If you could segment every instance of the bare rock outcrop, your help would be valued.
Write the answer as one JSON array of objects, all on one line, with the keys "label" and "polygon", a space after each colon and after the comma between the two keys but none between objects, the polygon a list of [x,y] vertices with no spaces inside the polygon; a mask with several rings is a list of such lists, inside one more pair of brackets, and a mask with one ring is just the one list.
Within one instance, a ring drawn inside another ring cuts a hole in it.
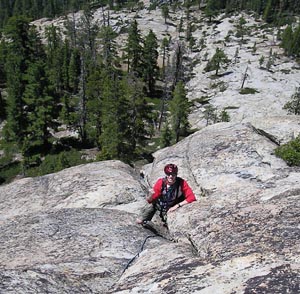
[{"label": "bare rock outcrop", "polygon": [[134,216],[126,212],[103,209],[72,208],[19,216],[1,223],[0,242],[0,293],[106,293],[122,273],[128,262],[138,251],[147,233],[134,225]]},{"label": "bare rock outcrop", "polygon": [[[192,35],[198,43],[206,32],[205,47],[197,52],[189,52],[188,58],[193,61],[192,75],[187,85],[188,97],[195,104],[189,119],[192,126],[200,130],[173,146],[157,151],[154,155],[154,162],[143,167],[145,174],[144,180],[129,166],[119,161],[106,161],[69,168],[57,173],[35,178],[25,178],[0,187],[0,293],[71,293],[148,293],[163,294],[167,293],[232,294],[295,294],[300,292],[300,206],[300,168],[291,168],[274,155],[274,148],[299,135],[299,117],[287,115],[283,107],[294,92],[299,83],[299,70],[295,63],[282,55],[282,49],[274,39],[275,33],[264,31],[261,37],[256,34],[248,35],[248,45],[242,45],[234,36],[239,15],[231,18],[221,16],[218,26],[205,23],[195,27]],[[181,208],[168,215],[169,230],[162,228],[159,218],[154,218],[154,225],[158,232],[147,230],[135,224],[137,213],[144,203],[145,192],[162,174],[164,165],[171,162],[179,165],[179,175],[187,180],[197,195],[197,201]],[[111,11],[110,22],[117,31],[126,28],[132,19],[136,18],[145,35],[149,24],[160,39],[171,35],[174,45],[180,37],[176,29],[185,11],[171,13],[169,21],[165,23],[160,11],[146,8],[139,12]],[[217,84],[209,78],[213,73],[203,71],[206,64],[203,59],[206,52],[209,60],[222,42],[224,51],[232,61],[239,48],[239,56],[224,75],[219,76]],[[203,98],[218,110],[227,109],[232,123],[220,123],[208,126],[204,114]],[[270,71],[259,66],[259,57],[269,55],[270,43],[277,55],[276,62]],[[240,94],[241,80],[247,68],[248,75],[245,86],[255,90],[254,94],[244,95]],[[60,26],[63,22],[62,18],[53,21],[35,22],[42,30],[53,23]],[[246,16],[248,28],[264,24],[251,17]],[[103,13],[102,8],[95,12],[95,21],[100,21]],[[190,15],[200,21],[202,14],[196,11]],[[257,44],[256,55],[249,46],[253,43]],[[122,33],[119,37],[123,42],[127,36]],[[230,39],[225,41],[226,36],[232,31]]]},{"label": "bare rock outcrop", "polygon": [[[11,184],[0,187],[1,203],[0,244],[0,292],[7,293],[220,293],[299,293],[300,267],[299,259],[300,219],[299,212],[300,184],[299,170],[287,167],[285,163],[274,155],[276,144],[249,124],[220,123],[197,132],[173,146],[157,152],[153,163],[144,167],[145,181],[139,178],[132,168],[118,161],[109,161],[89,164],[67,169],[58,173],[36,178],[18,180]],[[163,229],[158,219],[154,219],[154,225],[159,230],[158,235],[135,224],[135,219],[139,209],[144,202],[145,191],[162,173],[163,165],[168,162],[175,162],[179,167],[179,175],[186,178],[197,194],[198,200],[168,215],[169,232]]]},{"label": "bare rock outcrop", "polygon": [[[138,205],[138,201],[144,193],[144,186],[139,184],[139,179],[133,169],[127,165],[119,161],[105,161],[107,162],[94,163],[73,167],[57,173],[35,178],[25,178],[11,184],[0,187],[0,221],[5,218],[21,214],[30,213],[52,209],[69,208],[74,208],[78,207],[83,208],[110,207],[114,207],[118,206],[120,209],[132,209],[133,203]],[[131,204],[129,208],[127,203]]]},{"label": "bare rock outcrop", "polygon": [[[178,162],[180,172],[198,192],[201,187],[203,197],[199,197],[198,201],[169,215],[168,220],[171,234],[177,243],[174,250],[174,244],[168,244],[162,247],[147,251],[122,277],[113,293],[277,293],[295,293],[299,292],[300,272],[299,253],[300,221],[299,210],[300,190],[299,171],[288,168],[284,162],[274,156],[273,151],[276,145],[266,137],[258,133],[251,125],[229,124],[224,123],[212,126],[198,132],[174,146],[156,153],[153,165],[147,167],[149,183],[154,181],[165,162]],[[158,254],[163,260],[158,261]],[[184,254],[177,253],[183,250]]]}]

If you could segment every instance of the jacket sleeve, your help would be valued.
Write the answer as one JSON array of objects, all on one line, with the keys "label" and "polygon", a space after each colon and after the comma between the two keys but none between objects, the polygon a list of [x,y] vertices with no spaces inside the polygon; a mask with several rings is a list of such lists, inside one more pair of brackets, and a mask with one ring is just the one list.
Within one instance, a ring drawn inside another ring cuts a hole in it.
[{"label": "jacket sleeve", "polygon": [[182,187],[182,191],[185,197],[185,200],[190,203],[191,202],[196,201],[196,198],[194,193],[191,188],[188,184],[186,180],[183,180]]},{"label": "jacket sleeve", "polygon": [[163,180],[161,177],[160,180],[159,178],[155,184],[154,183],[153,190],[152,199],[154,200],[158,199],[161,195],[161,191]]}]

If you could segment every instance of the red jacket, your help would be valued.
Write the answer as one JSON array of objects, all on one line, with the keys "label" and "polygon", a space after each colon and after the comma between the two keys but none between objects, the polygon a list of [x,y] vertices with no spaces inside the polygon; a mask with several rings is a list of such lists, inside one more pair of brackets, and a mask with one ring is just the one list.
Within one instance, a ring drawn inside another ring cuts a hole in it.
[{"label": "red jacket", "polygon": [[[181,197],[179,196],[184,195],[186,201],[190,203],[196,200],[196,198],[192,190],[188,184],[186,180],[182,179],[181,183],[178,190],[178,197]],[[158,179],[153,188],[154,192],[152,195],[152,201],[156,200],[157,199],[161,196],[163,182],[165,178],[161,178],[159,179]]]}]

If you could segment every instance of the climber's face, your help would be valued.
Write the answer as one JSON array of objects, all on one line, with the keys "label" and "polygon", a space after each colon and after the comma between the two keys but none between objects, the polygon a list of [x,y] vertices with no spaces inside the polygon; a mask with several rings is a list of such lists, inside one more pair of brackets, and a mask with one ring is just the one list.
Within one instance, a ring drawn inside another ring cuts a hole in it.
[{"label": "climber's face", "polygon": [[171,185],[175,183],[177,175],[176,173],[168,173],[166,174],[167,184]]}]

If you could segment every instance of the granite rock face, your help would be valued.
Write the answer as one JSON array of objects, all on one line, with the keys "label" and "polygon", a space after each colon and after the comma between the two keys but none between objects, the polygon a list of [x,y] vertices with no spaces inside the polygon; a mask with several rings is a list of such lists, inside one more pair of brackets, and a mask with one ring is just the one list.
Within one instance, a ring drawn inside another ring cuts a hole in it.
[{"label": "granite rock face", "polygon": [[[176,250],[171,247],[167,249],[159,248],[159,254],[164,251],[169,253],[163,257],[166,261],[158,263],[155,251],[151,251],[125,274],[119,283],[119,288],[115,288],[116,293],[268,293],[295,293],[299,292],[300,272],[299,254],[300,220],[299,207],[300,189],[299,170],[286,167],[284,162],[274,156],[273,151],[276,145],[273,141],[257,132],[253,126],[248,124],[230,124],[224,123],[209,127],[196,133],[173,147],[156,153],[154,163],[146,168],[149,174],[148,182],[152,183],[166,162],[176,162],[179,166],[179,174],[188,180],[195,190],[202,193],[202,198],[199,193],[198,201],[169,214],[168,221],[171,235],[177,244]],[[144,273],[142,283],[139,276],[140,271]]]},{"label": "granite rock face", "polygon": [[[248,44],[242,45],[234,36],[239,16],[221,17],[218,25],[202,24],[194,28],[193,36],[198,43],[206,32],[205,49],[197,52],[188,52],[188,59],[194,63],[191,79],[187,85],[187,93],[194,106],[189,118],[191,125],[200,130],[173,146],[155,152],[153,162],[143,167],[145,176],[142,180],[134,169],[119,161],[106,161],[69,168],[57,173],[35,178],[25,178],[0,187],[0,293],[24,294],[33,293],[104,293],[148,293],[163,294],[167,293],[232,294],[300,294],[300,213],[300,168],[291,168],[274,155],[274,149],[299,135],[299,116],[287,116],[283,107],[299,84],[299,66],[282,55],[282,50],[274,40],[275,33],[269,32],[263,28],[262,37],[254,33],[248,36]],[[197,201],[168,214],[168,230],[164,228],[158,216],[153,217],[153,225],[156,231],[144,228],[134,223],[139,211],[145,203],[145,195],[157,179],[161,177],[164,165],[171,162],[179,165],[179,175],[187,180],[197,196]],[[145,35],[150,26],[160,39],[171,36],[173,47],[180,36],[176,29],[186,12],[171,12],[166,24],[160,10],[150,10],[148,1],[144,1],[145,9],[138,12],[111,11],[110,22],[117,31],[125,31],[130,21],[138,15],[137,20]],[[214,83],[210,77],[212,73],[203,71],[207,63],[203,61],[205,53],[209,59],[222,42],[225,53],[232,59],[238,47],[239,55],[236,62]],[[227,109],[232,123],[220,123],[208,126],[204,117],[205,107],[200,101],[207,98],[210,104],[220,110]],[[277,55],[275,64],[269,72],[259,66],[260,55],[268,56],[271,45]],[[247,67],[248,71],[246,86],[258,91],[251,95],[240,95],[241,81]],[[65,18],[52,21],[36,22],[42,31],[50,24],[62,25]],[[248,28],[257,29],[257,25],[264,25],[251,17],[245,16]],[[202,16],[196,9],[190,16],[200,21]],[[94,13],[95,20],[101,21],[102,8]],[[251,54],[251,47],[257,43],[257,54]],[[224,40],[230,31],[234,32],[228,42]],[[124,42],[126,35],[121,34],[119,42]],[[81,15],[76,14],[77,21]]]},{"label": "granite rock face", "polygon": [[[22,179],[0,187],[1,203],[0,240],[0,293],[218,293],[299,293],[300,266],[299,260],[300,218],[299,212],[300,184],[299,170],[289,167],[281,160],[274,156],[275,143],[249,124],[220,123],[197,132],[173,146],[162,150],[154,154],[155,159],[153,163],[144,167],[145,178],[141,179],[136,171],[119,161],[108,161],[78,166],[56,173],[37,178]],[[153,232],[135,224],[135,218],[145,202],[144,198],[147,190],[162,173],[163,166],[169,162],[175,162],[179,167],[179,175],[186,179],[197,194],[197,201],[168,214],[169,231],[163,227],[158,216],[153,219],[153,225],[158,232]]]}]

